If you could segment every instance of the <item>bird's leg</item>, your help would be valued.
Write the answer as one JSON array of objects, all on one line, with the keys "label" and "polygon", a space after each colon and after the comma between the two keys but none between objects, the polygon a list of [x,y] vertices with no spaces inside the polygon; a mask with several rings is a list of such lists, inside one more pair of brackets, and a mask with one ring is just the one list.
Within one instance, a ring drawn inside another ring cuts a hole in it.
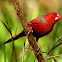
[{"label": "bird's leg", "polygon": [[38,46],[39,44],[39,49],[41,49],[41,45],[37,42]]}]

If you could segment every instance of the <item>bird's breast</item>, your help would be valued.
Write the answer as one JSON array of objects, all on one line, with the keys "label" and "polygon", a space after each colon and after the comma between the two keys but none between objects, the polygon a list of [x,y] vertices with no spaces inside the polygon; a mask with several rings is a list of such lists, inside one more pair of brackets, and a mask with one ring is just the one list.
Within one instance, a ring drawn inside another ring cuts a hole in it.
[{"label": "bird's breast", "polygon": [[41,22],[37,24],[32,24],[28,26],[31,26],[36,33],[36,34],[40,34],[38,35],[43,36],[51,32],[53,28],[54,27],[52,27],[47,24]]}]

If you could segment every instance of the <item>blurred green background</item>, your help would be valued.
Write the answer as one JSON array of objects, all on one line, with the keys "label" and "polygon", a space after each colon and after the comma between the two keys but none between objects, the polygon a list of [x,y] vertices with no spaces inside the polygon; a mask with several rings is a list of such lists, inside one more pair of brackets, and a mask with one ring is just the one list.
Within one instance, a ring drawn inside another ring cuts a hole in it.
[{"label": "blurred green background", "polygon": [[[22,9],[27,21],[29,21],[44,14],[48,12],[55,12],[60,14],[61,16],[62,14],[62,0],[19,0],[20,5]],[[19,33],[23,31],[23,28],[21,24],[17,15],[16,16],[16,12],[12,4],[12,1],[10,0],[0,0],[0,19],[5,23],[8,28],[10,27],[11,28],[12,36],[14,36]],[[22,62],[21,59],[22,61],[23,52],[24,42],[24,40],[27,47],[28,43],[29,45],[28,40],[26,36],[24,37],[22,37],[15,41],[14,44],[15,49],[14,51],[12,42],[2,46],[0,46],[0,61],[2,62]],[[53,46],[62,35],[62,20],[61,20],[57,22],[54,27],[53,31],[49,34],[39,39],[38,41],[41,46],[41,50],[45,52],[48,52]],[[0,44],[1,44],[7,40],[11,38],[11,36],[7,29],[5,27],[0,20]],[[23,62],[34,62],[38,62],[34,54],[33,50],[27,49],[29,50],[25,49],[26,54],[24,55]],[[53,55],[53,56],[57,55],[62,54],[62,45],[60,45],[60,46],[54,49],[55,50],[51,52],[49,56],[48,54],[48,57]],[[56,58],[55,58],[58,62],[62,62],[62,57],[58,57]],[[45,62],[51,62],[49,61],[54,62],[55,62],[54,59],[50,59]],[[47,54],[44,53],[42,53],[45,58],[45,56]],[[6,18],[3,13],[4,11],[4,14],[5,12]],[[57,42],[59,43],[62,41]],[[2,9],[3,11],[2,13]],[[7,23],[8,21],[8,25]]]}]

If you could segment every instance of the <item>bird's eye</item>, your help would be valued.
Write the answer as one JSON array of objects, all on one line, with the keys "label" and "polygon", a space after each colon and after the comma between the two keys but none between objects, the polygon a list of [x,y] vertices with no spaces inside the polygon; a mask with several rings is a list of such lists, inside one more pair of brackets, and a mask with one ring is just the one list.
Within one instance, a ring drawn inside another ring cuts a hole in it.
[{"label": "bird's eye", "polygon": [[55,17],[55,15],[52,15],[52,17]]}]

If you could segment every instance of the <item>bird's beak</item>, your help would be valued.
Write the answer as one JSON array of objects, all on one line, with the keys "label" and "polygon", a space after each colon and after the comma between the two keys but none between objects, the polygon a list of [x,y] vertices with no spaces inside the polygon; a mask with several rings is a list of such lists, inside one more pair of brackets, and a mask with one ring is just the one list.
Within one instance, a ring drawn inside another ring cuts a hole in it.
[{"label": "bird's beak", "polygon": [[58,14],[57,13],[57,18],[56,16],[55,20],[59,20],[62,19],[62,16]]}]

